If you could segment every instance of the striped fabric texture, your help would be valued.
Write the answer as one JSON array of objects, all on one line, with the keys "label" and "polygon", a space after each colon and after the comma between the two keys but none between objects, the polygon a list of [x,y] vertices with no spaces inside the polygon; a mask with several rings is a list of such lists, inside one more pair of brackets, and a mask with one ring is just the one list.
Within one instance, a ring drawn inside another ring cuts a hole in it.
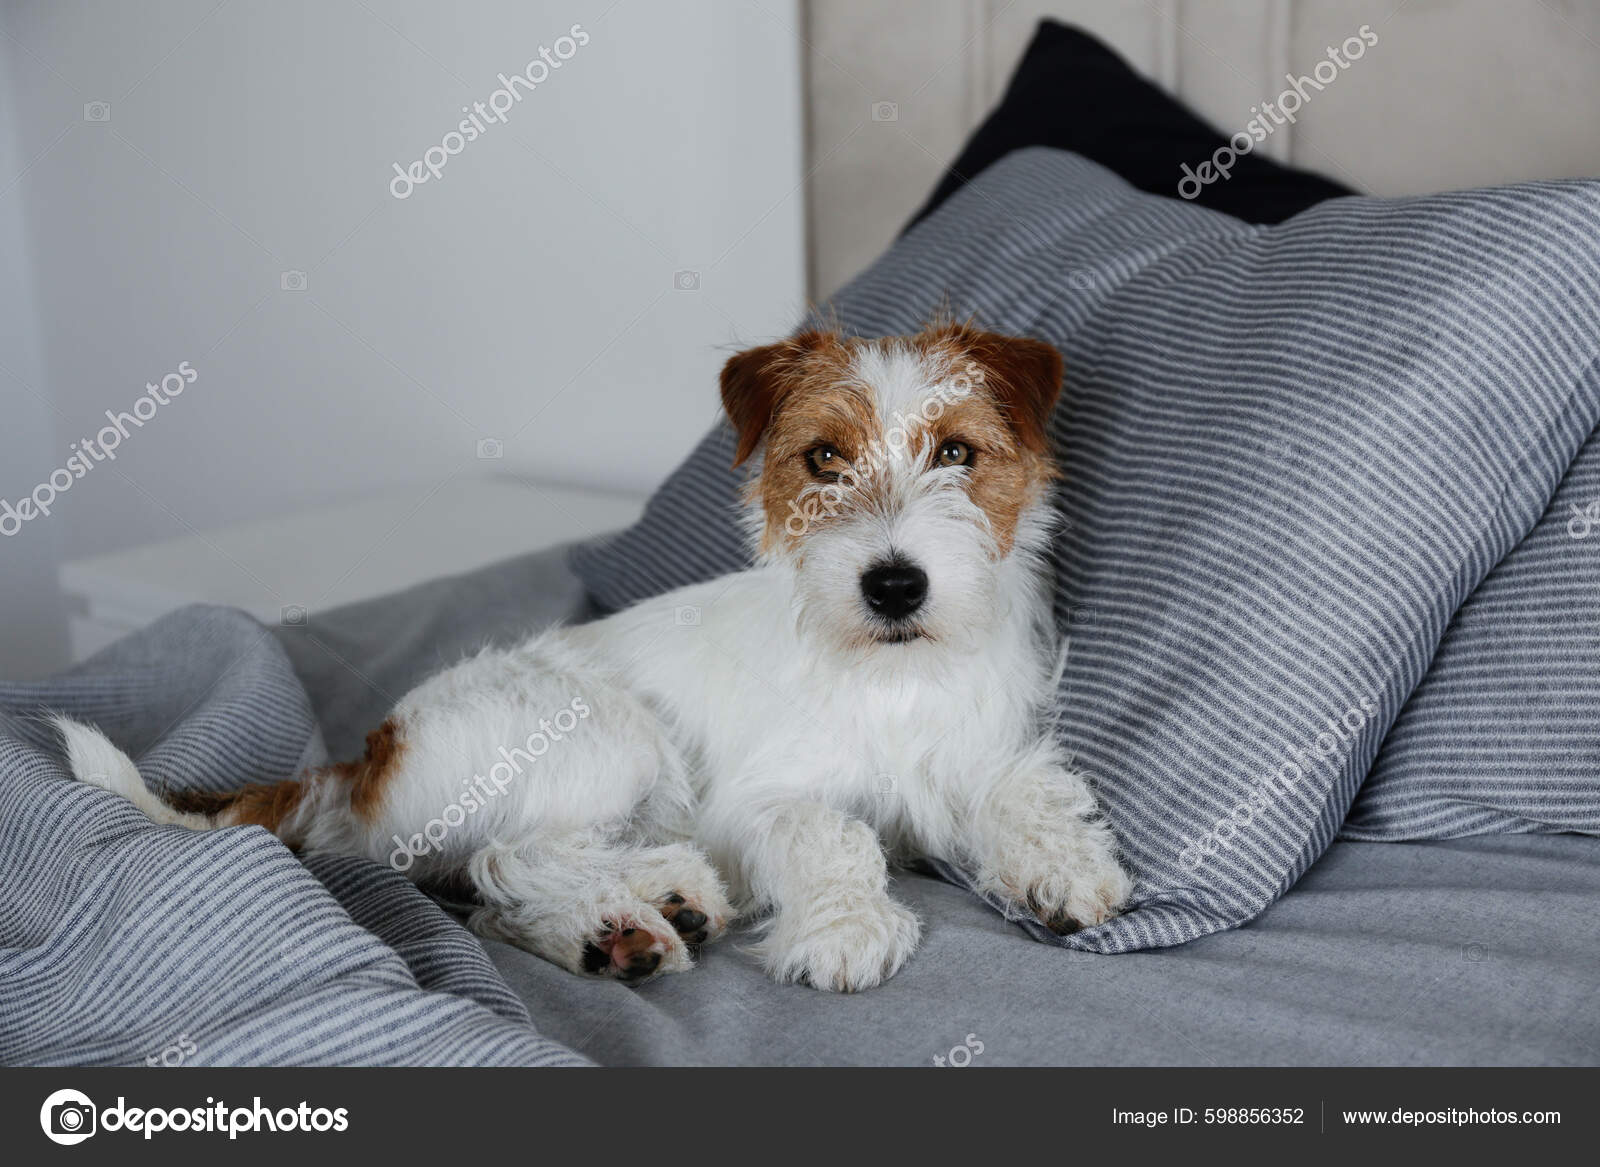
[{"label": "striped fabric texture", "polygon": [[[1344,825],[1345,837],[1381,841],[1488,834],[1567,831],[1600,834],[1600,435],[1590,435],[1537,527],[1478,586],[1450,624],[1429,670],[1392,729]],[[1592,371],[1582,392],[1600,393]]]},{"label": "striped fabric texture", "polygon": [[68,778],[53,730],[37,714],[56,710],[100,726],[138,761],[146,779],[174,789],[227,789],[246,778],[279,779],[322,757],[316,724],[283,650],[267,630],[240,612],[201,607],[179,610],[55,681],[0,685],[0,1065],[581,1065],[585,1060],[543,1037],[473,937],[400,875],[363,859],[311,855],[304,864],[260,827],[201,833],[155,825],[124,799]]},{"label": "striped fabric texture", "polygon": [[[1071,643],[1060,695],[1061,734],[1096,784],[1138,881],[1133,911],[1056,943],[1108,953],[1175,944],[1250,920],[1289,888],[1337,834],[1386,734],[1427,671],[1452,618],[1482,580],[1533,529],[1600,415],[1600,184],[1565,181],[1398,200],[1333,199],[1275,227],[1253,227],[1189,204],[1139,193],[1108,172],[1072,154],[1036,148],[1009,155],[921,222],[831,305],[846,328],[863,336],[911,332],[944,301],[995,330],[1044,338],[1062,349],[1068,373],[1053,432],[1065,471],[1057,560],[1057,623]],[[634,529],[573,552],[573,564],[603,606],[614,608],[748,563],[736,524],[730,434],[716,429],[666,483]],[[1436,813],[1436,797],[1408,806],[1401,785],[1386,839]]]}]

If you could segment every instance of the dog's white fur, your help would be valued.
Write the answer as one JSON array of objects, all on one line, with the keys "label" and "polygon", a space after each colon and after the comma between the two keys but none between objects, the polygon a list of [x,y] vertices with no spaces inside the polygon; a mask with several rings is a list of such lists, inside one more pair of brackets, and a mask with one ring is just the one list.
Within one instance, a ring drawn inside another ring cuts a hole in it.
[{"label": "dog's white fur", "polygon": [[[355,814],[347,781],[332,771],[313,774],[292,813],[271,826],[292,845],[365,855],[381,863],[515,750],[543,723],[548,749],[491,797],[479,781],[480,803],[407,870],[415,878],[468,875],[482,903],[471,925],[574,970],[627,975],[625,960],[594,967],[595,941],[636,929],[663,973],[691,967],[691,949],[663,911],[673,894],[708,918],[703,931],[714,939],[740,910],[759,920],[758,956],[772,976],[834,990],[863,990],[896,973],[918,945],[920,921],[887,890],[889,863],[922,855],[962,863],[1020,914],[1087,926],[1110,917],[1130,890],[1085,780],[1070,769],[1050,729],[1059,665],[1042,560],[1051,529],[1047,499],[1032,498],[1022,510],[1008,554],[1000,552],[988,516],[968,497],[963,469],[937,466],[926,441],[897,444],[838,515],[793,545],[768,546],[758,567],[658,597],[595,623],[549,630],[513,648],[488,650],[429,679],[401,700],[391,717],[400,745],[376,810]],[[883,421],[915,412],[951,371],[912,346],[884,340],[854,350],[853,376],[870,391]],[[95,731],[60,720],[74,773],[129,797],[154,819],[197,829],[230,824],[230,814],[180,813],[148,791],[131,762]],[[930,583],[911,641],[878,640],[882,622],[862,599],[860,575],[893,554],[925,569]]]}]

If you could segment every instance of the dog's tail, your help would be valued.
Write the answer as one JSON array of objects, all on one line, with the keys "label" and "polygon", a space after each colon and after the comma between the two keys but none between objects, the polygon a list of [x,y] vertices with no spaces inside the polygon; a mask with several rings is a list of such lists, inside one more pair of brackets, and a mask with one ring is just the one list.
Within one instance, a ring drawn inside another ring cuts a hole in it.
[{"label": "dog's tail", "polygon": [[303,834],[303,810],[309,809],[307,795],[316,788],[320,775],[311,775],[306,782],[294,780],[248,786],[233,792],[219,793],[197,791],[156,793],[147,786],[133,761],[99,730],[59,715],[51,718],[64,743],[73,777],[123,796],[155,822],[200,830],[250,824],[263,826],[294,846]]}]

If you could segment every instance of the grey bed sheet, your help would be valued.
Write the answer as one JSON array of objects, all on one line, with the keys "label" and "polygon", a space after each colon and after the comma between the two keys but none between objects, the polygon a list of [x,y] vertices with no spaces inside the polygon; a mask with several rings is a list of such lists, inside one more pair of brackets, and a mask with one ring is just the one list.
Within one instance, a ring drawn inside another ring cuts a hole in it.
[{"label": "grey bed sheet", "polygon": [[[924,943],[900,976],[874,991],[848,997],[770,983],[742,949],[740,935],[708,950],[699,969],[634,988],[573,977],[517,949],[488,941],[489,955],[549,1036],[606,1065],[937,1065],[1285,1065],[1600,1064],[1600,839],[1527,835],[1408,844],[1337,842],[1289,894],[1251,925],[1172,949],[1113,956],[1079,953],[1040,944],[963,890],[922,874],[901,873],[896,891],[924,918]],[[582,618],[587,603],[559,548],[327,613],[280,634],[312,698],[333,756],[352,756],[391,703],[418,679],[487,643],[503,643],[555,620]]]}]

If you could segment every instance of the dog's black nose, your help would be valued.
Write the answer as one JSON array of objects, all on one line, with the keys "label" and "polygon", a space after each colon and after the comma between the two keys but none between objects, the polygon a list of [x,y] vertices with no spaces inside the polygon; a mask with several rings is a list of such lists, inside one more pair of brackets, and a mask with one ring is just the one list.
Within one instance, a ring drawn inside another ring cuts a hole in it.
[{"label": "dog's black nose", "polygon": [[863,594],[875,613],[887,619],[898,620],[908,617],[920,607],[927,595],[928,577],[924,571],[909,564],[896,562],[871,568],[863,574],[860,581]]}]

